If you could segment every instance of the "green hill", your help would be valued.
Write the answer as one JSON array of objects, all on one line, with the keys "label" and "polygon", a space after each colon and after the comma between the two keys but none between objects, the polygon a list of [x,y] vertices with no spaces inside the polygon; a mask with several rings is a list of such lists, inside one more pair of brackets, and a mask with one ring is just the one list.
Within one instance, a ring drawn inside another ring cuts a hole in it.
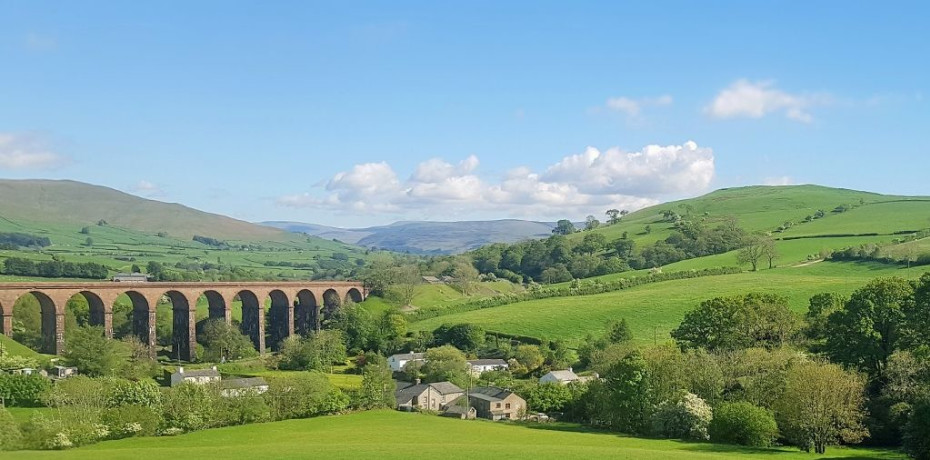
[{"label": "green hill", "polygon": [[553,458],[670,459],[704,459],[763,458],[783,460],[826,458],[904,459],[903,455],[895,452],[860,448],[829,447],[824,458],[789,448],[760,449],[718,444],[635,438],[616,434],[593,431],[573,424],[560,423],[523,425],[503,422],[466,421],[429,415],[391,411],[372,411],[352,414],[214,429],[173,437],[129,438],[66,451],[25,451],[4,453],[5,458],[60,458],[97,460],[132,458],[315,458],[338,459],[372,458],[383,459],[433,458],[456,459],[489,458],[528,459]]},{"label": "green hill", "polygon": [[[783,232],[775,233],[775,237],[790,237],[824,235],[873,233],[886,234],[930,228],[930,198],[886,195],[812,185],[794,186],[755,186],[721,189],[700,197],[656,205],[632,213],[622,218],[619,224],[602,226],[594,231],[603,234],[609,239],[617,239],[625,232],[640,244],[650,243],[667,237],[671,230],[671,223],[662,217],[664,211],[673,212],[689,220],[702,220],[711,224],[733,217],[741,227],[752,232],[773,232],[789,221],[792,225]],[[824,217],[803,222],[809,216],[813,217],[818,210],[824,211]],[[833,212],[839,207],[846,207],[845,212]],[[570,236],[580,239],[584,233]],[[646,232],[646,225],[651,226],[651,232]]]},{"label": "green hill", "polygon": [[[212,270],[206,264],[249,272],[251,278],[308,278],[314,275],[345,276],[367,257],[365,249],[324,239],[297,234],[192,209],[184,206],[145,199],[108,188],[71,181],[31,180],[0,180],[0,233],[20,233],[49,239],[52,245],[42,248],[0,249],[0,262],[11,256],[41,261],[58,257],[69,262],[94,262],[103,264],[112,272],[129,271],[133,264],[144,268],[151,260],[184,270],[199,264],[201,272]],[[0,281],[23,281],[31,277],[0,275]],[[192,241],[196,234],[213,240]],[[220,276],[204,273],[205,280]]]},{"label": "green hill", "polygon": [[291,241],[294,237],[285,232],[215,214],[200,211],[177,204],[166,203],[142,198],[105,187],[66,180],[0,180],[0,217],[10,224],[34,228],[49,224],[70,225],[74,226],[93,225],[102,219],[113,226],[149,233],[165,232],[181,239],[189,239],[195,235],[201,235],[224,239],[254,241]]}]

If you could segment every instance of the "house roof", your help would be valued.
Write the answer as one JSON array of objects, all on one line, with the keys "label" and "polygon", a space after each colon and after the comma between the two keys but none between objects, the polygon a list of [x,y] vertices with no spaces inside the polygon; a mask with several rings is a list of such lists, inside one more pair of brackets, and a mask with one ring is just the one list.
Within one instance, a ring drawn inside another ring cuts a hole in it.
[{"label": "house roof", "polygon": [[415,397],[426,391],[428,387],[433,391],[441,395],[446,395],[463,392],[463,390],[457,386],[449,382],[435,382],[437,383],[425,384],[414,384],[398,390],[395,393],[395,398],[398,404],[403,404],[409,402]]},{"label": "house roof", "polygon": [[560,381],[575,381],[580,379],[572,370],[555,370],[550,372],[546,375],[552,375],[556,379]]},{"label": "house roof", "polygon": [[390,357],[396,361],[403,360],[407,360],[424,359],[426,353],[406,353],[402,354],[395,354]]},{"label": "house roof", "polygon": [[499,401],[505,399],[514,393],[508,390],[496,387],[478,387],[471,390],[468,396],[489,401]]},{"label": "house roof", "polygon": [[467,360],[468,364],[472,366],[497,366],[508,367],[508,363],[502,359],[477,359],[473,360]]},{"label": "house roof", "polygon": [[262,377],[253,377],[251,378],[243,378],[222,380],[220,383],[221,388],[226,389],[233,389],[252,388],[269,385]]},{"label": "house roof", "polygon": [[211,369],[205,369],[185,370],[182,372],[174,372],[183,378],[192,377],[220,377],[220,374],[218,370],[210,368]]}]

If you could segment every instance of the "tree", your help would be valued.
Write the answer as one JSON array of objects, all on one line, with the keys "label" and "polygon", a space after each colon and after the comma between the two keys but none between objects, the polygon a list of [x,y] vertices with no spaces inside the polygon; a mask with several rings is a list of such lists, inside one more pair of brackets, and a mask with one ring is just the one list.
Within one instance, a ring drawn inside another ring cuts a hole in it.
[{"label": "tree", "polygon": [[860,376],[846,371],[836,364],[811,362],[801,362],[791,367],[787,375],[785,392],[776,404],[776,416],[786,438],[793,444],[804,450],[814,449],[817,454],[824,454],[827,446],[840,442],[853,443],[859,442],[869,433],[862,425],[864,414],[863,406],[865,390],[865,382]]},{"label": "tree", "polygon": [[553,234],[560,235],[566,235],[574,233],[577,231],[573,223],[569,220],[565,219],[560,219],[562,220],[557,221],[556,226],[552,231]]},{"label": "tree", "polygon": [[799,327],[799,322],[788,306],[787,299],[771,294],[750,293],[746,295],[711,299],[701,303],[697,309],[689,311],[680,325],[670,333],[682,348],[692,348],[703,347],[709,350],[743,348],[757,346],[773,347],[782,345],[792,340]]},{"label": "tree", "polygon": [[774,261],[778,256],[778,252],[774,240],[770,238],[765,238],[762,242],[762,246],[763,256],[767,259],[768,263],[768,268],[770,269],[774,268]]},{"label": "tree", "polygon": [[913,292],[911,285],[904,279],[894,277],[875,279],[853,293],[842,309],[829,315],[825,331],[825,350],[832,361],[857,367],[874,377],[880,377],[887,363],[888,357],[898,349],[905,324],[905,312],[909,307]]},{"label": "tree", "polygon": [[66,339],[66,350],[63,356],[84,375],[93,376],[105,376],[116,375],[121,369],[123,362],[117,342],[106,338],[103,333],[102,327],[94,326],[85,326],[71,330]]},{"label": "tree", "polygon": [[579,245],[574,249],[578,252],[584,254],[593,254],[604,249],[607,245],[607,238],[601,233],[587,233],[584,237]]},{"label": "tree", "polygon": [[452,275],[454,279],[453,284],[462,294],[467,296],[472,294],[479,278],[479,274],[472,264],[466,260],[457,260],[453,266],[453,270]]},{"label": "tree", "polygon": [[460,350],[464,350],[470,352],[474,352],[485,343],[486,333],[484,329],[477,325],[469,323],[462,323],[453,325],[443,325],[433,331],[433,335],[437,343],[443,345],[450,345]]},{"label": "tree", "polygon": [[392,408],[396,405],[395,396],[395,384],[392,378],[392,373],[385,358],[379,355],[367,354],[364,366],[362,372],[362,384],[358,395],[361,407],[365,409]]},{"label": "tree", "polygon": [[713,419],[709,426],[710,440],[716,443],[726,443],[757,447],[770,447],[778,437],[778,427],[772,412],[763,408],[758,407],[746,401],[724,403],[716,407],[713,414]]},{"label": "tree", "polygon": [[919,460],[926,460],[930,459],[930,398],[917,404],[913,409],[903,431],[903,446],[905,451],[913,458]]},{"label": "tree", "polygon": [[257,353],[253,346],[249,337],[241,332],[238,328],[221,319],[208,319],[202,325],[202,331],[199,335],[198,340],[204,347],[204,360],[215,362],[224,361],[228,359],[237,359],[255,356]]},{"label": "tree", "polygon": [[421,368],[425,381],[432,382],[450,381],[464,387],[467,378],[467,373],[466,369],[467,365],[465,354],[458,349],[450,345],[443,345],[443,346],[427,349],[425,356],[425,362]]},{"label": "tree", "polygon": [[392,283],[389,289],[391,294],[396,297],[402,307],[411,305],[416,292],[417,287],[422,281],[422,277],[417,266],[412,264],[395,267],[392,271]]},{"label": "tree", "polygon": [[573,401],[573,389],[568,385],[563,385],[556,383],[540,384],[532,385],[520,393],[525,397],[529,410],[547,413],[564,411],[567,406]]},{"label": "tree", "polygon": [[601,406],[599,417],[615,430],[628,433],[641,434],[648,431],[650,418],[655,408],[655,396],[647,364],[642,355],[638,352],[634,351],[610,367],[604,375],[605,382],[603,389],[605,393],[604,398],[607,403]]},{"label": "tree", "polygon": [[760,259],[766,255],[765,248],[766,247],[765,238],[759,235],[754,235],[744,239],[744,246],[737,252],[737,262],[741,264],[749,263],[752,267],[752,271],[757,271],[757,266]]},{"label": "tree", "polygon": [[87,237],[84,243],[85,246],[90,247],[94,245],[94,241],[91,237]]},{"label": "tree", "polygon": [[842,309],[846,301],[846,298],[836,293],[821,293],[810,297],[808,311],[805,316],[807,323],[807,327],[805,331],[808,338],[815,340],[820,340],[824,338],[827,325],[828,317],[834,312]]},{"label": "tree", "polygon": [[621,211],[614,209],[608,209],[605,214],[608,216],[608,224],[612,225],[620,222],[620,215]]},{"label": "tree", "polygon": [[519,345],[514,349],[513,358],[519,365],[525,374],[529,374],[539,368],[543,363],[545,358],[538,346],[534,345],[525,344],[523,345]]},{"label": "tree", "polygon": [[588,231],[596,229],[600,225],[600,221],[596,219],[593,215],[590,215],[586,217],[585,228],[585,230]]},{"label": "tree", "polygon": [[80,233],[83,234],[87,235],[91,233],[90,228],[89,226],[85,226],[81,228]]},{"label": "tree", "polygon": [[674,398],[661,402],[652,416],[653,433],[667,438],[701,440],[709,439],[708,430],[713,414],[709,405],[701,398],[686,391],[680,391]]},{"label": "tree", "polygon": [[616,252],[618,256],[625,259],[629,259],[632,257],[635,244],[633,240],[625,238],[621,238],[614,242],[614,247]]},{"label": "tree", "polygon": [[20,449],[22,446],[22,435],[18,426],[15,420],[5,407],[0,406],[0,451],[11,451]]},{"label": "tree", "polygon": [[619,343],[627,342],[633,339],[632,333],[625,318],[620,318],[619,320],[610,322],[605,336],[608,342],[616,344]]},{"label": "tree", "polygon": [[649,234],[652,232],[652,228],[651,225],[647,224],[644,228],[644,232],[645,234]]}]

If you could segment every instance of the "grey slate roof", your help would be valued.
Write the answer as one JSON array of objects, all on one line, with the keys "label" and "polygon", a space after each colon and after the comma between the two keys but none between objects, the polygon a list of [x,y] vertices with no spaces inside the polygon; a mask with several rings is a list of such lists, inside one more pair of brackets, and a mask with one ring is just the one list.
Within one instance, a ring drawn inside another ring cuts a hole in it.
[{"label": "grey slate roof", "polygon": [[395,396],[396,402],[399,404],[405,404],[410,402],[414,397],[423,393],[429,387],[438,394],[443,395],[447,395],[457,393],[463,393],[463,390],[450,382],[436,382],[438,383],[424,384],[418,384],[407,386],[396,391]]},{"label": "grey slate roof", "polygon": [[262,386],[266,386],[267,382],[261,377],[254,377],[250,378],[243,378],[222,380],[220,383],[221,388],[226,389],[235,389],[252,388]]},{"label": "grey slate roof", "polygon": [[470,390],[469,396],[475,398],[494,402],[502,400],[514,393],[511,391],[495,387],[478,387]]},{"label": "grey slate roof", "polygon": [[426,353],[407,353],[403,354],[395,354],[390,357],[396,360],[405,360],[424,359]]},{"label": "grey slate roof", "polygon": [[507,367],[508,363],[502,359],[477,359],[473,360],[467,360],[468,364],[474,366],[498,366]]},{"label": "grey slate roof", "polygon": [[182,377],[215,377],[219,378],[220,374],[218,370],[210,368],[210,369],[183,370],[185,371],[178,374]]}]

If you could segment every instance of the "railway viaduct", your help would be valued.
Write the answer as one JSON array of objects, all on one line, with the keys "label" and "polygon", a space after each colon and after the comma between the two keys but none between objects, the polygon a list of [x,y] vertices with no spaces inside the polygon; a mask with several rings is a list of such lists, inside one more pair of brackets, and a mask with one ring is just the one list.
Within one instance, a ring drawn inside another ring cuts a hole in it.
[{"label": "railway viaduct", "polygon": [[113,336],[113,306],[119,296],[125,294],[132,303],[132,332],[146,343],[154,357],[156,342],[156,305],[167,300],[171,303],[173,322],[173,346],[172,355],[189,361],[194,359],[196,339],[197,304],[202,295],[208,304],[209,318],[220,318],[231,324],[231,307],[234,301],[241,301],[242,309],[241,331],[250,337],[256,349],[264,354],[266,346],[266,316],[270,344],[275,345],[288,336],[319,329],[324,316],[332,313],[347,300],[361,302],[368,295],[361,282],[350,281],[306,282],[168,282],[10,283],[0,284],[0,326],[4,335],[13,336],[13,306],[22,296],[31,295],[35,297],[41,307],[42,329],[46,352],[60,354],[64,351],[65,308],[68,301],[75,296],[83,296],[90,308],[90,324],[102,326],[108,338]]}]

